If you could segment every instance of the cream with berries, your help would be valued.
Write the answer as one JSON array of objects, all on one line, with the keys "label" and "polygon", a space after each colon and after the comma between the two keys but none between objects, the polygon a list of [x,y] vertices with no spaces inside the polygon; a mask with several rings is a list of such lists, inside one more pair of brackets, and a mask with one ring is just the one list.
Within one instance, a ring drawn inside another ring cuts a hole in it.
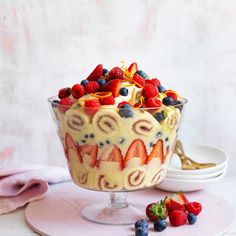
[{"label": "cream with berries", "polygon": [[128,67],[114,67],[109,71],[100,64],[95,68],[89,76],[71,87],[60,89],[58,95],[58,100],[52,101],[53,109],[59,128],[58,132],[63,143],[71,175],[75,183],[86,188],[105,191],[117,191],[134,190],[152,186],[160,183],[165,176],[167,167],[171,156],[177,135],[179,123],[184,101],[174,90],[166,90],[158,79],[149,77],[147,73],[139,69],[137,63],[133,63]]}]

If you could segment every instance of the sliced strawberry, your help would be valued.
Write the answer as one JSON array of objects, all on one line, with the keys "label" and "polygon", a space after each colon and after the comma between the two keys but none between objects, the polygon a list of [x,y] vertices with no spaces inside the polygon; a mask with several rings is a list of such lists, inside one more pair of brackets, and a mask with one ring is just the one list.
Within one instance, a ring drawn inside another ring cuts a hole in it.
[{"label": "sliced strawberry", "polygon": [[125,156],[124,162],[124,166],[126,167],[129,160],[135,157],[139,157],[141,160],[141,164],[146,164],[147,158],[147,153],[146,148],[144,143],[141,139],[137,139],[133,141],[129,147],[127,152]]},{"label": "sliced strawberry", "polygon": [[188,200],[185,195],[181,192],[177,192],[179,193],[175,193],[169,196],[168,198],[169,198],[177,202],[182,205],[184,205],[188,204],[189,201]]},{"label": "sliced strawberry", "polygon": [[159,139],[156,144],[155,143],[151,152],[148,157],[148,162],[152,160],[154,158],[160,158],[158,159],[162,160],[164,156],[163,151],[163,140]]},{"label": "sliced strawberry", "polygon": [[119,94],[120,89],[122,86],[122,80],[118,79],[114,79],[109,81],[105,84],[105,85],[101,87],[100,91],[105,92],[111,92],[113,96],[113,97],[117,97]]},{"label": "sliced strawberry", "polygon": [[135,74],[132,79],[132,81],[135,85],[135,86],[139,88],[143,88],[145,85],[145,79],[140,76],[141,75]]},{"label": "sliced strawberry", "polygon": [[97,145],[93,145],[85,144],[86,145],[81,145],[79,149],[80,149],[80,153],[82,156],[82,158],[84,154],[86,154],[90,156],[91,158],[89,165],[92,167],[94,167],[96,165],[97,159],[98,147]]},{"label": "sliced strawberry", "polygon": [[134,75],[137,70],[138,70],[138,66],[137,63],[133,63],[129,66],[128,71],[132,74],[130,75]]},{"label": "sliced strawberry", "polygon": [[87,80],[92,81],[96,81],[102,77],[103,67],[103,65],[101,64],[97,65],[96,67],[92,72],[87,78]]},{"label": "sliced strawberry", "polygon": [[116,145],[112,145],[114,146],[108,146],[104,151],[101,156],[99,163],[100,166],[102,162],[103,161],[107,161],[118,162],[120,166],[121,171],[123,168],[123,159],[121,151]]},{"label": "sliced strawberry", "polygon": [[65,140],[65,153],[68,161],[70,162],[69,150],[73,150],[76,155],[78,160],[79,160],[80,163],[82,163],[82,158],[78,150],[77,146],[70,135],[68,134],[70,133],[66,133]]},{"label": "sliced strawberry", "polygon": [[168,211],[169,216],[173,210],[179,210],[185,212],[186,210],[186,208],[184,204],[180,204],[180,203],[176,201],[171,198],[167,198],[165,201],[165,205]]}]

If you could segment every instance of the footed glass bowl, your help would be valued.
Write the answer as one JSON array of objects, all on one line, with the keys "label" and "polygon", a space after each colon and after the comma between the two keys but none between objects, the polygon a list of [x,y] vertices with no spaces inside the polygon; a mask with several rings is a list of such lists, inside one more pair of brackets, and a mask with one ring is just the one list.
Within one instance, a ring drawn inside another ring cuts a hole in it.
[{"label": "footed glass bowl", "polygon": [[173,106],[165,106],[158,108],[142,108],[124,109],[108,106],[102,106],[100,109],[80,107],[77,103],[70,107],[59,105],[56,101],[58,97],[50,97],[49,101],[53,117],[57,127],[57,131],[63,145],[68,164],[69,171],[75,184],[83,188],[99,191],[109,192],[110,196],[110,203],[106,204],[102,203],[95,203],[88,206],[82,211],[82,215],[88,220],[99,223],[117,225],[125,225],[132,224],[138,219],[144,217],[144,206],[136,206],[127,202],[127,192],[139,190],[157,185],[161,183],[165,177],[168,166],[173,150],[178,133],[178,129],[186,99],[182,99],[181,104],[177,104]]}]

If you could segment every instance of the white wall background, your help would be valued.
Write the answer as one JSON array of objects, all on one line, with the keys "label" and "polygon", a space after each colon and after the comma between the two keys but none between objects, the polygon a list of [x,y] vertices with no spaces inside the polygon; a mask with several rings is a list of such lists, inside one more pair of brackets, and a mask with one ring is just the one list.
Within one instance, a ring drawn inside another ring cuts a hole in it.
[{"label": "white wall background", "polygon": [[186,142],[203,142],[223,148],[230,154],[230,165],[229,174],[233,175],[236,170],[236,151],[235,147],[236,119],[236,32],[235,28],[236,16],[236,0],[138,0],[130,1],[88,0],[0,0],[0,146],[11,146],[16,148],[17,163],[31,162],[56,164],[62,161],[63,154],[50,115],[46,99],[50,96],[55,94],[59,88],[71,85],[86,77],[97,64],[102,63],[108,68],[115,66],[123,59],[128,63],[137,61],[143,69],[151,75],[157,75],[166,87],[174,88],[189,100],[182,129],[182,139]]}]

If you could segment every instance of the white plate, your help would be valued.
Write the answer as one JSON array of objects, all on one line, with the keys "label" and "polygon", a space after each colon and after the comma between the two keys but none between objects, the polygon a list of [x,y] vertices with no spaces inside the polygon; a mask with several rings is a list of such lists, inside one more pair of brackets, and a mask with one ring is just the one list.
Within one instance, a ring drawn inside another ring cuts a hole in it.
[{"label": "white plate", "polygon": [[207,145],[199,144],[191,144],[193,145],[188,145],[184,148],[185,150],[185,154],[192,159],[198,162],[206,163],[207,162],[211,162],[216,163],[216,166],[204,169],[194,170],[181,170],[181,163],[177,155],[173,154],[168,170],[168,174],[189,175],[200,175],[214,172],[219,170],[225,167],[228,162],[228,157],[226,153],[222,150],[218,148]]},{"label": "white plate", "polygon": [[204,174],[193,175],[187,174],[189,175],[181,174],[174,174],[168,173],[168,170],[167,172],[166,178],[167,176],[167,178],[178,179],[193,180],[206,179],[213,178],[224,173],[225,172],[226,172],[228,165],[225,165],[224,167],[214,172],[212,172]]},{"label": "white plate", "polygon": [[218,180],[222,178],[225,174],[225,171],[224,173],[214,178],[212,178],[201,180],[187,180],[179,179],[165,178],[163,182],[160,185],[156,186],[156,188],[167,191],[172,192],[180,192],[178,191],[187,192],[196,191],[204,188],[209,184]]}]

